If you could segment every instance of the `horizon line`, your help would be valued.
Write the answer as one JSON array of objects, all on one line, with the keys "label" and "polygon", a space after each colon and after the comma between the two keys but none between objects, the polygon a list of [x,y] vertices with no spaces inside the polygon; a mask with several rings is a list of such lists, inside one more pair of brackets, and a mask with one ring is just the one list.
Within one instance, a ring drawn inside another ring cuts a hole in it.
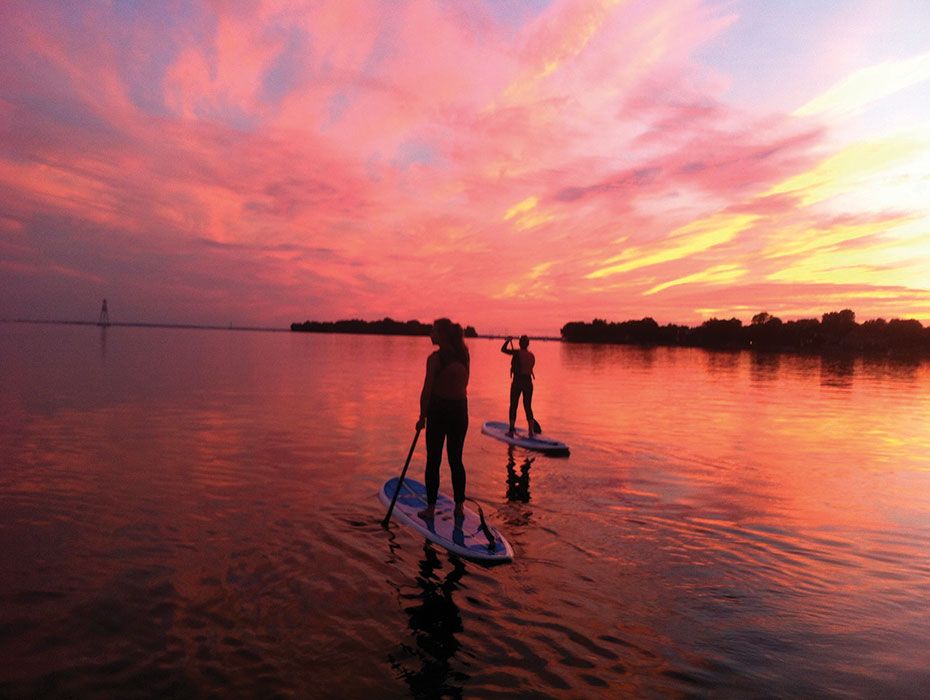
[{"label": "horizon line", "polygon": [[[116,326],[121,327],[156,328],[170,328],[204,330],[262,331],[271,332],[295,332],[289,327],[266,327],[229,325],[225,326],[208,324],[191,324],[160,322],[115,322],[101,323],[97,321],[41,319],[15,319],[1,318],[0,323],[15,323],[45,325],[70,325],[93,326],[104,328]],[[562,341],[561,335],[551,335],[540,334],[527,336],[532,340],[543,341]],[[477,333],[475,337],[485,339],[503,339],[516,336],[498,333]],[[359,335],[358,333],[317,331],[318,334],[348,335]],[[371,333],[361,335],[398,335],[389,333]],[[413,337],[427,337],[425,336],[409,336]]]}]

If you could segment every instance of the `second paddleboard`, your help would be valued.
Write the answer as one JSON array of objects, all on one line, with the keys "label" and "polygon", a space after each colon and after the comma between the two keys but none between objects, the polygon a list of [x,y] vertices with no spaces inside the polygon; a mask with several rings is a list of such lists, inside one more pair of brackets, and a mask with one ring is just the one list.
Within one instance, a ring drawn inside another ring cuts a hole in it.
[{"label": "second paddleboard", "polygon": [[506,422],[494,421],[488,421],[483,424],[481,431],[488,436],[509,444],[555,456],[569,456],[569,447],[563,442],[549,438],[545,435],[539,434],[530,437],[525,430],[517,428],[511,436],[509,432],[509,426]]}]

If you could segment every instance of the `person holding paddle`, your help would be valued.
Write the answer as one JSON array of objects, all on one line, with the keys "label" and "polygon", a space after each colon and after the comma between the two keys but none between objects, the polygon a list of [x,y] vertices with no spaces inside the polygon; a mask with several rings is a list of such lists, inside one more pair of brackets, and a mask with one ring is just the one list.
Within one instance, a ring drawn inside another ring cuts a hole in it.
[{"label": "person holding paddle", "polygon": [[431,332],[431,341],[439,348],[428,357],[424,382],[420,397],[420,414],[416,427],[418,432],[426,427],[427,460],[425,470],[425,484],[427,495],[427,507],[418,512],[419,517],[430,521],[435,515],[435,506],[438,495],[443,445],[445,443],[452,481],[455,506],[454,515],[461,518],[465,499],[466,475],[462,459],[464,442],[468,426],[467,391],[470,369],[470,358],[461,326],[446,317],[434,320]]},{"label": "person holding paddle", "polygon": [[533,438],[537,432],[536,425],[532,409],[533,384],[535,360],[534,354],[528,350],[529,340],[528,335],[522,335],[519,340],[519,350],[512,347],[513,338],[508,336],[501,348],[501,352],[511,356],[511,367],[510,371],[512,378],[510,391],[509,426],[508,436],[513,437],[515,430],[515,424],[518,401],[522,393],[523,399],[523,404],[528,423],[528,437]]}]

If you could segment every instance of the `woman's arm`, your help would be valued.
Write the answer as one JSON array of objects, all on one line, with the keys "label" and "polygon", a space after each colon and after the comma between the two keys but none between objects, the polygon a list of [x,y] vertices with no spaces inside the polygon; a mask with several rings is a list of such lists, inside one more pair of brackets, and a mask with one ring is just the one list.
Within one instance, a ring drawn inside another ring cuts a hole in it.
[{"label": "woman's arm", "polygon": [[508,345],[512,343],[512,338],[508,337],[504,342],[501,348],[501,352],[509,355],[513,355],[518,352],[512,348],[508,348]]}]

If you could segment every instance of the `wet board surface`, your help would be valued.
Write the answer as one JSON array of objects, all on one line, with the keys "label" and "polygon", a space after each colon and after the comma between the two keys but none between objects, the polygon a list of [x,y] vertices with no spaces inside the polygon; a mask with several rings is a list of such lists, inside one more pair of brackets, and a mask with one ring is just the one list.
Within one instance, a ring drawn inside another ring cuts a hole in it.
[{"label": "wet board surface", "polygon": [[[416,530],[431,541],[462,557],[486,563],[500,563],[512,561],[513,551],[510,545],[498,530],[486,522],[493,539],[492,545],[482,529],[479,515],[466,506],[462,518],[454,518],[454,501],[440,492],[436,503],[435,516],[432,520],[423,520],[416,513],[426,507],[426,490],[424,484],[408,477],[404,479],[391,517],[397,521]],[[386,482],[378,495],[385,507],[389,506],[400,478],[395,477]]]},{"label": "wet board surface", "polygon": [[509,444],[551,455],[564,456],[569,456],[569,447],[564,443],[549,437],[544,434],[538,434],[531,438],[524,429],[517,428],[512,436],[508,436],[509,424],[505,422],[495,421],[488,421],[483,424],[481,432],[491,437]]}]

